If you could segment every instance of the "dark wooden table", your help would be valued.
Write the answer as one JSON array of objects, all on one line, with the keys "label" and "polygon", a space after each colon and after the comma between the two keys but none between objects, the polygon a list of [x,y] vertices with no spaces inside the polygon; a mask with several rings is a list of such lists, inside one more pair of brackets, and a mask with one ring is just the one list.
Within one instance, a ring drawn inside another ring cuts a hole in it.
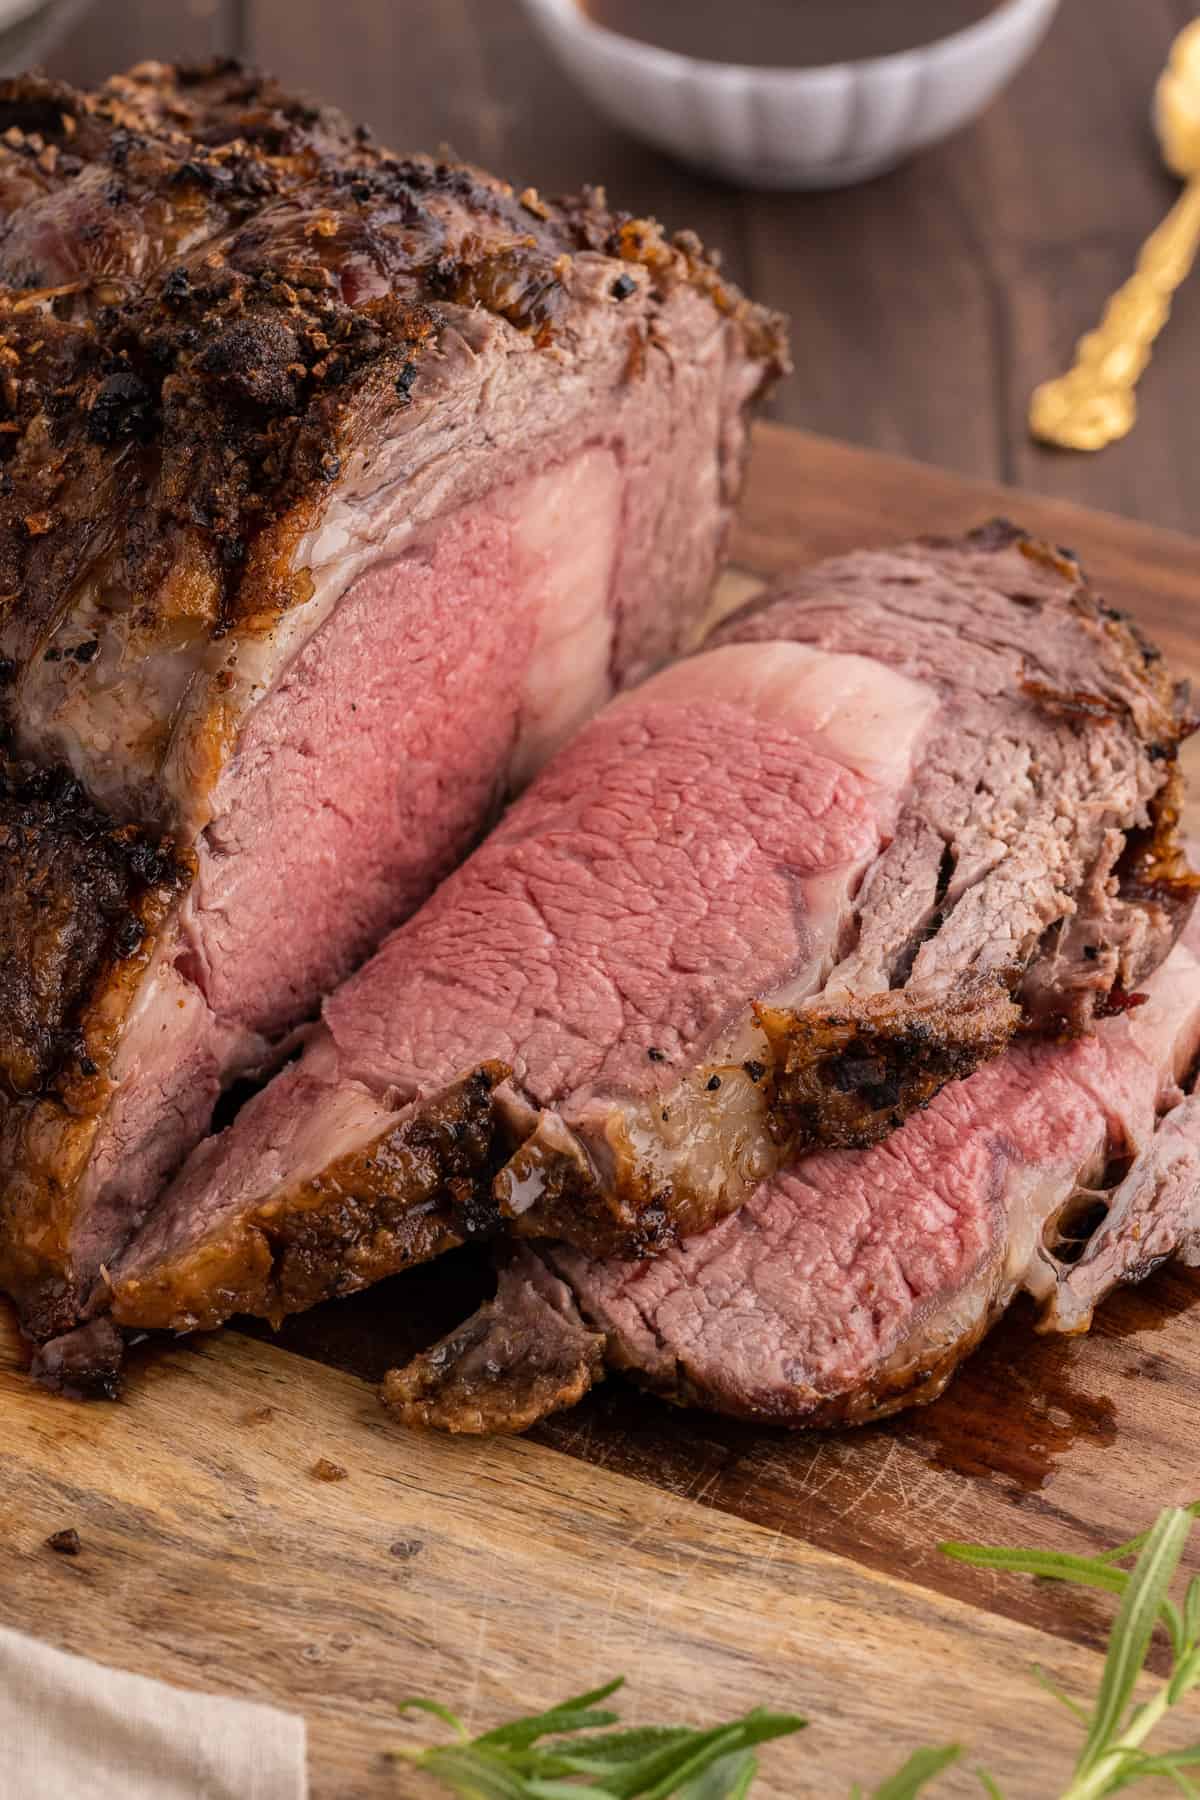
[{"label": "dark wooden table", "polygon": [[621,203],[694,228],[723,250],[734,277],[794,320],[797,373],[775,402],[775,417],[820,432],[1182,529],[1200,531],[1200,276],[1182,293],[1167,337],[1143,384],[1141,420],[1132,438],[1097,457],[1061,455],[1033,447],[1023,425],[1030,387],[1068,361],[1074,340],[1130,269],[1138,244],[1172,199],[1173,185],[1157,164],[1149,123],[1149,96],[1172,36],[1196,11],[1194,0],[1065,0],[1048,40],[1028,69],[977,125],[904,169],[856,190],[829,195],[751,195],[696,176],[616,132],[561,78],[526,25],[520,0],[101,0],[53,60],[56,71],[88,81],[137,58],[236,52],[327,95],[402,149],[450,142],[461,154],[553,192],[600,180]]}]

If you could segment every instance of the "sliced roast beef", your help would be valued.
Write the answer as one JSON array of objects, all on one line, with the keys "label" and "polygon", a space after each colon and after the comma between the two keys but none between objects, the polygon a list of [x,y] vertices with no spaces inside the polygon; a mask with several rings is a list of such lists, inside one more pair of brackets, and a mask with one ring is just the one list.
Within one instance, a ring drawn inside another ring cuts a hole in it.
[{"label": "sliced roast beef", "polygon": [[1135,1156],[1127,1174],[1111,1192],[1095,1196],[1094,1212],[1103,1206],[1102,1221],[1091,1230],[1074,1231],[1064,1239],[1069,1256],[1054,1268],[1052,1281],[1045,1270],[1031,1288],[1043,1301],[1043,1328],[1066,1332],[1088,1330],[1096,1305],[1117,1285],[1139,1281],[1163,1263],[1176,1258],[1190,1266],[1200,1266],[1200,1101],[1193,1070],[1189,1093],[1165,1114],[1148,1144]]},{"label": "sliced roast beef", "polygon": [[[481,1066],[484,1042],[505,1080],[493,1082],[493,1162],[478,1182],[436,1195],[442,1227],[464,1233],[495,1226],[492,1184],[507,1148],[545,1117],[561,1117],[563,1143],[572,1142],[571,1097],[594,1091],[636,1096],[653,1130],[669,1130],[655,1091],[682,1061],[702,1059],[719,1039],[731,1040],[700,1090],[710,1117],[707,1184],[753,1187],[763,1170],[764,1065],[740,1062],[761,1046],[742,1016],[756,987],[794,984],[811,993],[840,952],[858,882],[892,832],[934,696],[877,663],[784,644],[726,649],[679,664],[607,710],[560,753],[481,847],[361,972],[326,1002],[323,1024],[300,1059],[246,1105],[229,1130],[201,1145],[113,1275],[117,1316],[131,1325],[213,1324],[233,1309],[277,1313],[359,1284],[428,1251],[398,1228],[408,1208],[424,1230],[431,1197],[391,1163],[367,1195],[363,1179],[466,1072]],[[291,1246],[326,1229],[331,1247],[323,1272]],[[354,1229],[345,1234],[346,1194],[355,1195]],[[370,1225],[386,1194],[386,1231]]]},{"label": "sliced roast beef", "polygon": [[34,77],[0,85],[0,289],[4,336],[0,576],[0,1278],[38,1339],[72,1323],[177,1162],[204,1132],[222,1086],[273,1061],[299,1022],[463,856],[507,792],[612,691],[679,650],[704,612],[741,472],[746,404],[786,362],[781,326],[725,285],[697,242],[610,209],[599,189],[555,205],[457,163],[390,155],[340,118],[231,65],[193,72],[146,65],[89,96]]},{"label": "sliced roast beef", "polygon": [[[1200,928],[1194,924],[1147,986],[1145,1002],[1074,1042],[1023,1041],[966,1080],[948,1087],[887,1140],[867,1150],[819,1152],[765,1183],[741,1211],[652,1261],[598,1261],[562,1245],[542,1252],[551,1274],[538,1276],[532,1247],[503,1273],[497,1298],[443,1344],[385,1379],[384,1400],[407,1424],[469,1432],[524,1430],[535,1411],[525,1367],[555,1372],[535,1392],[548,1411],[574,1404],[597,1370],[596,1333],[602,1333],[607,1363],[677,1401],[789,1426],[856,1423],[937,1397],[956,1366],[1023,1287],[1043,1304],[1046,1328],[1085,1329],[1093,1305],[1118,1281],[1137,1279],[1170,1255],[1200,1253],[1200,1102],[1177,1085],[1192,1079],[1200,1032]],[[553,1297],[543,1314],[527,1298],[548,1289]]]},{"label": "sliced roast beef", "polygon": [[516,1246],[500,1260],[496,1297],[482,1306],[462,1327],[404,1369],[389,1372],[383,1385],[386,1404],[409,1425],[471,1435],[520,1433],[551,1414],[576,1404],[603,1375],[606,1337],[583,1321],[570,1287],[532,1247]]},{"label": "sliced roast beef", "polygon": [[[277,1314],[411,1261],[403,1191],[388,1187],[386,1231],[363,1252],[362,1223],[385,1198],[374,1172],[368,1197],[359,1170],[474,1069],[501,1063],[510,1073],[491,1085],[494,1163],[438,1200],[443,1228],[462,1236],[503,1225],[522,1236],[563,1240],[596,1257],[658,1249],[735,1209],[783,1162],[816,1144],[867,1145],[1007,1044],[1034,992],[1040,1019],[1081,1029],[1124,997],[1168,949],[1192,893],[1169,836],[1180,700],[1151,653],[1083,587],[1075,565],[1004,528],[954,544],[921,544],[832,564],[783,585],[771,601],[722,630],[720,642],[615,702],[564,748],[486,842],[324,1007],[323,1026],[301,1060],[195,1156],[113,1275],[115,1316],[132,1325],[187,1328],[239,1309]],[[317,1231],[331,1246],[323,1267],[292,1249]],[[421,1220],[431,1199],[421,1184],[411,1194]],[[354,1230],[342,1232],[346,1194],[354,1198]]]}]

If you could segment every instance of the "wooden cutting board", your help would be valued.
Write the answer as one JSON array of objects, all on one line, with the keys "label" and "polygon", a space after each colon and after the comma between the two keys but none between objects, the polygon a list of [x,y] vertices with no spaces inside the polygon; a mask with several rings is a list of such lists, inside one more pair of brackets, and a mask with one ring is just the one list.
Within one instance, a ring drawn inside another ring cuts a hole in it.
[{"label": "wooden cutting board", "polygon": [[[1028,1672],[1035,1661],[1078,1694],[1093,1691],[1109,1607],[1098,1599],[1007,1582],[948,1563],[934,1547],[943,1536],[1079,1548],[1115,1543],[1143,1527],[1160,1505],[1199,1494],[1200,1280],[1168,1271],[1110,1302],[1088,1339],[1041,1340],[1022,1311],[1008,1318],[935,1407],[850,1435],[789,1436],[677,1412],[614,1382],[525,1442],[443,1442],[405,1435],[378,1408],[372,1384],[390,1363],[468,1310],[482,1274],[463,1257],[292,1322],[278,1339],[236,1330],[136,1357],[121,1404],[73,1407],[29,1387],[10,1320],[0,1317],[0,1618],[80,1653],[181,1683],[276,1701],[307,1715],[317,1800],[430,1793],[381,1754],[414,1729],[393,1718],[400,1695],[427,1692],[460,1709],[474,1729],[626,1671],[630,1718],[704,1720],[759,1702],[799,1709],[813,1720],[805,1739],[766,1751],[762,1800],[836,1796],[883,1778],[916,1742],[963,1740],[1013,1800],[1050,1796],[1069,1763],[1074,1731]],[[775,428],[761,429],[734,556],[759,572],[924,531],[958,531],[1000,512],[1079,551],[1108,598],[1133,609],[1182,670],[1200,672],[1200,542]],[[53,1554],[45,1537],[69,1526],[81,1534],[79,1557]],[[979,1793],[967,1764],[935,1790],[948,1796]],[[319,1479],[318,1458],[340,1466],[344,1479]]]}]

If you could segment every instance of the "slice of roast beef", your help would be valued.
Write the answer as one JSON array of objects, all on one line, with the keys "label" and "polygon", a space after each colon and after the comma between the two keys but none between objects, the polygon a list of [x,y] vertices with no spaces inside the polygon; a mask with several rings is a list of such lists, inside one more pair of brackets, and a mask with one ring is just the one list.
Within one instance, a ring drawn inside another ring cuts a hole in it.
[{"label": "slice of roast beef", "polygon": [[[655,1250],[735,1209],[781,1164],[816,1144],[867,1145],[1007,1044],[1036,988],[1040,1021],[1082,1029],[1125,996],[1168,949],[1192,892],[1170,841],[1179,698],[1151,653],[1084,588],[1075,566],[1005,528],[954,544],[923,544],[826,565],[721,632],[721,641],[615,702],[563,749],[487,841],[324,1007],[322,1028],[302,1059],[194,1157],[113,1276],[116,1317],[141,1327],[213,1324],[235,1307],[274,1314],[362,1283],[357,1234],[314,1285],[312,1259],[295,1269],[289,1245],[360,1194],[344,1145],[347,1108],[358,1109],[354,1155],[368,1158],[455,1081],[489,1061],[511,1071],[492,1088],[496,1160],[513,1153],[489,1184],[443,1196],[445,1222],[462,1236],[503,1224],[519,1235],[564,1240],[595,1256]],[[387,1253],[395,1267],[412,1256],[392,1227],[406,1200],[390,1190]]]},{"label": "slice of roast beef", "polygon": [[786,362],[781,326],[726,286],[697,242],[610,209],[599,189],[553,205],[464,165],[381,151],[339,117],[232,66],[186,72],[149,64],[89,95],[33,77],[0,84],[0,299],[4,336],[0,575],[0,1277],[36,1338],[70,1324],[176,1164],[205,1130],[222,1086],[271,1062],[316,1004],[461,859],[506,794],[615,689],[679,650],[704,612],[743,464],[745,405]]},{"label": "slice of roast beef", "polygon": [[[1182,1094],[1178,1082],[1193,1079],[1200,1034],[1200,927],[1193,925],[1148,985],[1145,1002],[1075,1042],[1020,1041],[1002,1058],[946,1089],[886,1141],[865,1151],[821,1151],[767,1182],[737,1214],[650,1261],[598,1261],[563,1245],[540,1251],[557,1282],[551,1319],[525,1297],[546,1287],[532,1246],[504,1273],[496,1299],[443,1343],[385,1379],[384,1400],[406,1424],[468,1432],[523,1430],[540,1401],[548,1411],[574,1404],[597,1371],[596,1333],[603,1334],[605,1362],[675,1401],[787,1426],[857,1423],[936,1398],[957,1365],[1022,1288],[1043,1304],[1043,1328],[1084,1330],[1092,1307],[1116,1282],[1137,1279],[1170,1255],[1200,1256],[1200,1100]],[[527,1366],[546,1372],[535,1394],[522,1375]]]},{"label": "slice of roast beef", "polygon": [[[422,1220],[431,1195],[411,1189],[404,1170],[389,1163],[368,1194],[364,1176],[449,1086],[479,1066],[484,1042],[508,1079],[494,1084],[492,1168],[481,1145],[479,1184],[439,1196],[439,1218],[462,1235],[496,1224],[491,1185],[507,1149],[539,1121],[561,1112],[563,1143],[570,1143],[570,1096],[590,1090],[652,1096],[673,1062],[702,1057],[719,1038],[742,1035],[748,995],[795,982],[811,993],[839,954],[861,876],[891,835],[934,696],[877,663],[781,644],[728,648],[678,664],[604,712],[560,753],[480,848],[363,970],[325,1004],[323,1024],[302,1056],[245,1106],[229,1130],[201,1145],[112,1276],[117,1317],[130,1324],[177,1328],[216,1323],[232,1309],[277,1314],[369,1280],[428,1251],[391,1228],[410,1206]],[[709,1157],[708,1184],[755,1185],[771,1148],[763,1140],[764,1065],[741,1066],[732,1045],[704,1098],[714,1125],[695,1155]],[[334,1255],[349,1193],[368,1233],[373,1208],[390,1207],[388,1231],[371,1237],[365,1264],[358,1226]],[[294,1239],[329,1228],[325,1270],[290,1253]],[[662,1105],[651,1106],[653,1124],[666,1131]],[[718,1131],[722,1101],[732,1124]]]},{"label": "slice of roast beef", "polygon": [[496,1297],[430,1351],[415,1358],[405,1369],[388,1372],[384,1385],[384,1400],[405,1422],[418,1427],[472,1435],[520,1433],[551,1414],[576,1404],[604,1374],[605,1335],[584,1323],[569,1285],[529,1246],[514,1246],[499,1264]]},{"label": "slice of roast beef", "polygon": [[[1043,1329],[1075,1333],[1089,1329],[1096,1305],[1116,1286],[1140,1281],[1163,1263],[1177,1258],[1190,1267],[1200,1266],[1200,1100],[1193,1071],[1188,1093],[1164,1115],[1149,1143],[1135,1156],[1125,1178],[1109,1193],[1095,1195],[1095,1212],[1103,1205],[1102,1221],[1093,1230],[1077,1229],[1065,1237],[1066,1258],[1031,1288],[1044,1302]],[[1085,1211],[1082,1227],[1090,1222]]]}]

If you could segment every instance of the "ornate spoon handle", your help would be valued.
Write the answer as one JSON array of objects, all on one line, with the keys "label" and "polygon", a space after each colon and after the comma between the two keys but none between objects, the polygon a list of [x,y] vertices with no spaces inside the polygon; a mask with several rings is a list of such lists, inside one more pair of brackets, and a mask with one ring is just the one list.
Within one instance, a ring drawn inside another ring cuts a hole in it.
[{"label": "ornate spoon handle", "polygon": [[1038,386],[1031,400],[1029,422],[1034,437],[1062,448],[1096,451],[1129,433],[1136,418],[1135,386],[1150,358],[1153,343],[1168,318],[1173,295],[1190,270],[1200,247],[1200,176],[1192,180],[1163,222],[1144,244],[1135,273],[1111,298],[1099,326],[1078,341],[1075,364],[1067,374]]}]

